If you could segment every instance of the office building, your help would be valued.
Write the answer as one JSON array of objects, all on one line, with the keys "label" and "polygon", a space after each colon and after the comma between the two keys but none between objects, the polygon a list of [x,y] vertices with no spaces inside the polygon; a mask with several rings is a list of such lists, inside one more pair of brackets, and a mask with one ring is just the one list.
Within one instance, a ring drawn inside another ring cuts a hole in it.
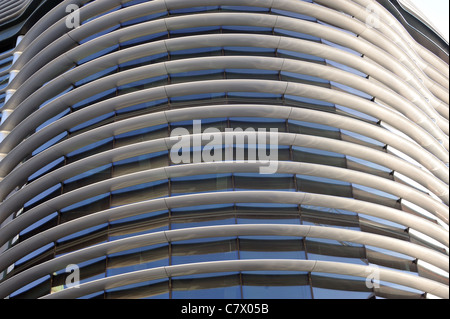
[{"label": "office building", "polygon": [[393,298],[448,298],[448,250],[449,74],[448,43],[426,18],[406,0],[134,0],[0,1],[0,298],[162,298],[185,299],[208,298],[230,299]]}]

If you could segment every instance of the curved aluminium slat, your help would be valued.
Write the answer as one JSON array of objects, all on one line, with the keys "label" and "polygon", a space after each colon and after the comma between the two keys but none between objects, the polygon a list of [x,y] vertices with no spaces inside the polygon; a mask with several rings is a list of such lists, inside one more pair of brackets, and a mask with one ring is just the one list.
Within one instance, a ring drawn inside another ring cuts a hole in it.
[{"label": "curved aluminium slat", "polygon": [[448,298],[448,286],[436,282],[428,279],[401,272],[388,269],[337,262],[332,262],[313,260],[262,259],[257,260],[242,260],[206,262],[162,267],[139,271],[110,277],[101,279],[80,285],[78,288],[70,288],[41,297],[42,299],[77,298],[106,289],[116,288],[125,285],[151,280],[188,275],[218,272],[249,271],[293,271],[320,272],[355,276],[365,278],[376,270],[379,271],[379,279],[385,281],[409,287],[430,293],[441,298]]},{"label": "curved aluminium slat", "polygon": [[[318,238],[357,243],[385,249],[408,255],[431,264],[448,272],[448,261],[446,256],[419,245],[379,235],[343,229],[336,229],[320,226],[290,225],[269,225],[253,224],[251,225],[230,225],[201,227],[164,231],[132,237],[87,248],[63,255],[24,271],[18,276],[11,277],[0,284],[0,298],[3,298],[23,286],[49,273],[56,272],[72,262],[78,264],[85,261],[110,254],[143,247],[165,243],[203,238],[246,236],[290,236],[310,238]],[[58,226],[60,235],[67,234],[67,224]],[[43,233],[38,237],[45,238]]]}]

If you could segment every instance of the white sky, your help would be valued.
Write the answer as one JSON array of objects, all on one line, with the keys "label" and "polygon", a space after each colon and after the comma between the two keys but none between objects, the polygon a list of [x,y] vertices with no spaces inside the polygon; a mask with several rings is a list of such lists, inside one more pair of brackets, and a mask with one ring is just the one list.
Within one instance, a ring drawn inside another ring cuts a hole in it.
[{"label": "white sky", "polygon": [[442,34],[446,39],[448,43],[449,39],[449,0],[411,0],[431,21],[435,26]]}]

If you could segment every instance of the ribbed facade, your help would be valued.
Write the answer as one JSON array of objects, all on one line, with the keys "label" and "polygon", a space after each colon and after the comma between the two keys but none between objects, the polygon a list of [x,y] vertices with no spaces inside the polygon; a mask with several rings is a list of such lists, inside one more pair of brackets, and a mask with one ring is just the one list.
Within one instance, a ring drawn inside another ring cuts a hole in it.
[{"label": "ribbed facade", "polygon": [[[449,48],[430,40],[425,48],[394,14],[395,7],[371,0],[95,0],[61,1],[17,38],[17,46],[0,54],[0,298],[162,298],[185,299],[208,298],[246,299],[271,298],[448,298],[449,109],[448,60],[440,58]],[[250,161],[252,129],[276,130],[275,173],[261,174],[262,160]],[[213,149],[223,160],[207,161],[204,157],[207,141],[202,140],[195,126],[201,120],[202,129],[214,129],[215,141],[223,141],[231,135],[247,137],[247,143],[234,143]],[[175,130],[184,129],[190,142],[189,163],[174,162]],[[0,19],[15,19],[30,1],[0,2]],[[78,5],[80,11],[67,11],[69,3]],[[228,149],[234,158],[224,158]]]}]

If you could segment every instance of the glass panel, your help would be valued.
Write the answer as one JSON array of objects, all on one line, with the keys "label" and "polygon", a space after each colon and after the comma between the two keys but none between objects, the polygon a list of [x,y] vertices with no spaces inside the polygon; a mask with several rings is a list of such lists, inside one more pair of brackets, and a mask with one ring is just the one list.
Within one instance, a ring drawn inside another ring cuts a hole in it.
[{"label": "glass panel", "polygon": [[311,299],[311,289],[309,283],[307,272],[266,272],[262,273],[256,272],[243,272],[242,277],[243,285],[242,287],[244,299]]},{"label": "glass panel", "polygon": [[282,49],[278,49],[277,51],[277,55],[282,58],[289,58],[294,59],[301,60],[318,63],[323,62],[320,64],[324,64],[325,59],[320,57],[299,52]]},{"label": "glass panel", "polygon": [[351,87],[332,81],[330,81],[332,87],[335,87],[343,91],[350,93],[350,94],[358,96],[368,100],[370,100],[374,97],[366,93]]},{"label": "glass panel", "polygon": [[112,175],[114,177],[135,173],[141,171],[148,170],[156,168],[169,166],[169,160],[167,152],[156,152],[158,153],[146,154],[116,162],[114,164]]},{"label": "glass panel", "polygon": [[298,162],[302,162],[332,166],[346,168],[346,160],[344,155],[336,153],[308,148],[293,146],[292,148],[293,156],[293,160]]},{"label": "glass panel", "polygon": [[317,21],[317,19],[313,17],[302,14],[295,12],[282,10],[278,9],[273,9],[272,7],[271,12],[281,15],[296,18],[301,20],[312,21]]},{"label": "glass panel", "polygon": [[113,45],[113,46],[103,49],[92,54],[78,61],[79,66],[80,65],[93,60],[99,57],[109,54],[118,50],[119,50],[119,45]]},{"label": "glass panel", "polygon": [[68,107],[67,109],[63,111],[57,115],[50,119],[45,122],[36,128],[36,132],[37,132],[54,122],[61,118],[70,113],[70,109]]},{"label": "glass panel", "polygon": [[111,113],[104,114],[98,117],[89,120],[70,129],[69,132],[72,133],[79,131],[85,131],[88,127],[90,131],[91,130],[97,127],[113,122],[115,114],[115,112],[109,112]]},{"label": "glass panel", "polygon": [[343,106],[339,105],[336,105],[337,113],[339,114],[346,115],[350,117],[357,118],[363,120],[367,122],[378,123],[379,119],[376,118],[359,111]]},{"label": "glass panel", "polygon": [[234,175],[235,187],[237,191],[244,190],[268,190],[291,191],[295,191],[296,189],[294,179],[294,175],[290,174],[279,174],[261,175],[257,173],[252,174],[250,173],[238,173]]},{"label": "glass panel", "polygon": [[212,34],[221,33],[221,27],[219,26],[202,26],[200,27],[195,27],[169,31],[169,36],[173,38],[174,37],[178,37],[194,35],[199,34]]},{"label": "glass panel", "polygon": [[47,275],[36,280],[30,283],[10,294],[9,299],[36,299],[50,292],[51,280],[50,282],[51,276]]},{"label": "glass panel", "polygon": [[110,208],[110,194],[106,193],[89,198],[73,204],[61,209],[61,223],[62,223],[84,216],[100,211]]},{"label": "glass panel", "polygon": [[199,81],[216,80],[220,80],[225,78],[224,71],[222,70],[200,70],[196,71],[192,71],[180,73],[170,74],[171,80],[171,84],[182,83],[186,82]]},{"label": "glass panel", "polygon": [[356,213],[340,209],[315,206],[307,205],[301,205],[301,212],[302,224],[307,225],[311,225],[328,226],[348,229],[360,231],[358,214]]},{"label": "glass panel", "polygon": [[256,79],[275,80],[279,80],[279,73],[280,72],[271,70],[253,69],[227,69],[225,70],[227,79],[244,79],[242,78],[248,79],[246,78],[252,79],[252,78]]},{"label": "glass panel", "polygon": [[288,95],[284,95],[285,101],[286,101],[286,105],[290,105],[300,107],[317,109],[322,110],[329,112],[334,112],[334,104],[327,102],[319,100],[308,98],[298,96]]},{"label": "glass panel", "polygon": [[267,27],[251,26],[222,26],[223,33],[242,33],[240,32],[250,33],[252,32],[260,34],[272,34],[272,28]]},{"label": "glass panel", "polygon": [[170,103],[172,108],[176,108],[193,107],[201,105],[216,104],[220,104],[225,102],[225,97],[226,97],[225,93],[205,93],[203,94],[198,94],[173,97],[170,98]]},{"label": "glass panel", "polygon": [[121,108],[119,106],[116,112],[117,116],[116,115],[116,120],[121,120],[125,118],[130,117],[137,116],[141,114],[146,114],[161,111],[168,109],[168,99],[161,99],[159,100],[151,101],[144,103]]},{"label": "glass panel", "polygon": [[358,52],[354,50],[341,45],[335,43],[324,39],[322,39],[322,41],[323,43],[328,45],[353,54],[359,56],[357,57],[361,57],[361,53]]},{"label": "glass panel", "polygon": [[122,85],[117,88],[118,92],[118,95],[128,94],[134,92],[147,89],[154,87],[163,86],[168,84],[168,76],[166,75],[162,75],[156,77],[145,79]]},{"label": "glass panel", "polygon": [[202,47],[198,48],[194,48],[175,51],[170,51],[170,54],[171,60],[194,58],[209,56],[218,56],[222,55],[222,48],[220,47]]},{"label": "glass panel", "polygon": [[172,298],[175,299],[241,299],[240,279],[238,273],[218,273],[213,275],[209,274],[192,275],[177,277],[172,280]]},{"label": "glass panel", "polygon": [[61,184],[57,184],[45,190],[39,194],[35,196],[24,204],[24,208],[27,210],[31,209],[31,208],[36,206],[45,201],[47,201],[61,194]]},{"label": "glass panel", "polygon": [[366,265],[368,264],[365,253],[364,245],[348,242],[338,241],[336,240],[315,238],[306,240],[306,247],[308,260],[317,260],[339,262],[362,265]]},{"label": "glass panel", "polygon": [[107,241],[107,234],[108,224],[102,224],[82,230],[59,239],[57,241],[55,252],[57,254],[63,254],[78,250],[87,247],[103,243]]},{"label": "glass panel", "polygon": [[[37,249],[16,261],[14,265],[18,268],[30,261],[36,258],[37,259],[41,259],[41,260],[37,260],[34,262],[43,262],[46,260],[42,260],[42,256],[43,257],[48,256],[46,259],[52,258],[53,257],[53,253],[54,243],[49,243]],[[49,252],[51,256],[49,256]]]},{"label": "glass panel", "polygon": [[246,47],[242,47],[228,46],[230,47],[225,47],[223,48],[225,57],[226,56],[243,55],[250,56],[248,55],[263,56],[267,56],[271,57],[276,56],[276,50],[271,48]]},{"label": "glass panel", "polygon": [[77,159],[84,158],[90,155],[91,154],[97,154],[105,150],[106,150],[112,149],[113,142],[113,138],[111,137],[112,138],[107,138],[93,143],[82,147],[74,151],[67,154],[68,159],[68,163],[76,161]]},{"label": "glass panel", "polygon": [[256,7],[250,6],[232,6],[222,5],[220,6],[222,11],[235,11],[254,12],[268,12],[269,10],[269,8]]},{"label": "glass panel", "polygon": [[289,132],[292,133],[309,135],[326,137],[327,138],[340,139],[340,130],[333,127],[320,124],[293,120],[289,120],[288,124]]},{"label": "glass panel", "polygon": [[73,109],[80,109],[85,107],[116,96],[116,88],[113,88],[96,94],[92,96],[74,104],[72,106]]},{"label": "glass panel", "polygon": [[47,216],[36,222],[24,229],[19,233],[20,237],[20,241],[22,241],[32,236],[50,228],[56,226],[58,218],[58,213],[56,212]]},{"label": "glass panel", "polygon": [[281,74],[281,80],[283,81],[290,82],[294,82],[310,84],[319,86],[328,87],[329,87],[330,81],[328,80],[313,76],[302,74],[290,72],[282,71]]},{"label": "glass panel", "polygon": [[111,164],[107,164],[82,173],[72,177],[64,181],[63,182],[63,192],[65,193],[94,183],[103,181],[111,178],[111,170],[112,166]]}]

